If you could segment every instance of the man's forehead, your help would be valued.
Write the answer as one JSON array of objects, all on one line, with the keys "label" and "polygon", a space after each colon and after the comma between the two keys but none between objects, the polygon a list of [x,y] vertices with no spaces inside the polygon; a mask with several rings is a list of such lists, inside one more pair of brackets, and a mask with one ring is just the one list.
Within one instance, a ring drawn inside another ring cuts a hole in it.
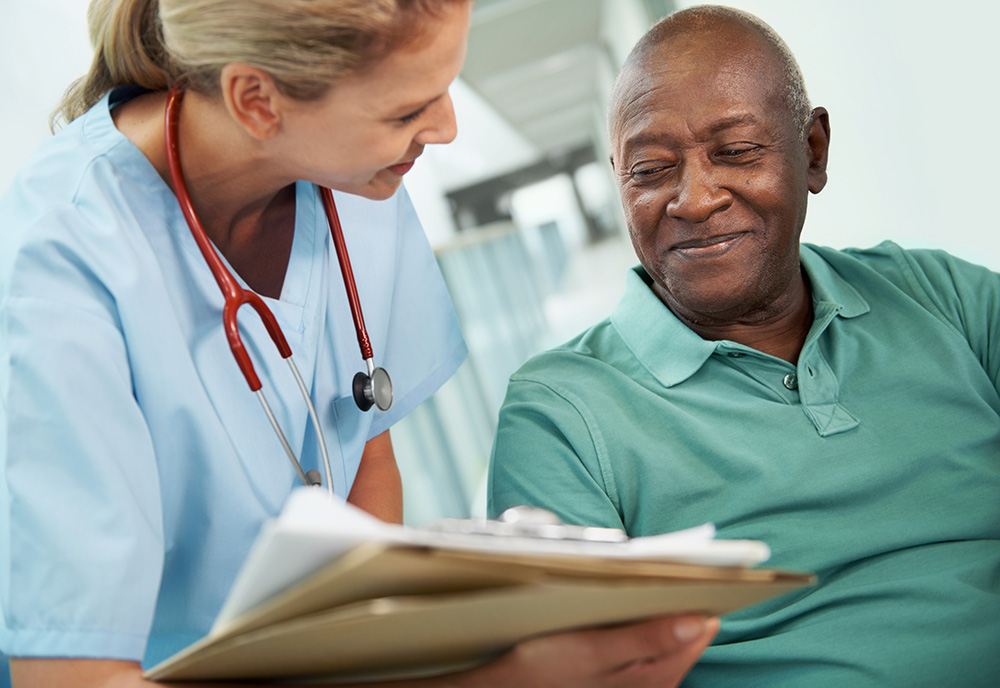
[{"label": "man's forehead", "polygon": [[749,114],[754,113],[760,123],[772,103],[777,106],[782,94],[783,75],[775,60],[752,42],[722,46],[702,41],[683,40],[651,51],[642,61],[629,65],[621,76],[612,114],[613,134],[620,135],[623,128],[633,130],[652,119],[659,119],[674,113],[692,115],[716,129],[727,121],[731,126],[748,122]]}]

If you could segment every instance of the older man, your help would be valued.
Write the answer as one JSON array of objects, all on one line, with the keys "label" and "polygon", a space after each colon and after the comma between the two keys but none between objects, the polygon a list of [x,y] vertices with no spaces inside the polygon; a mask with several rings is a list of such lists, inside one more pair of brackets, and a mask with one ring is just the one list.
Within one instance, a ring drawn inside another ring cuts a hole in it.
[{"label": "older man", "polygon": [[616,82],[609,116],[613,163],[634,248],[642,264],[627,275],[626,292],[612,316],[565,345],[536,357],[513,376],[500,418],[488,490],[491,514],[520,503],[549,507],[568,522],[624,528],[637,537],[715,521],[720,537],[762,539],[772,547],[771,565],[817,572],[818,586],[732,614],[687,681],[693,686],[1000,686],[1000,275],[936,251],[905,251],[889,242],[870,250],[839,251],[799,244],[809,195],[824,188],[830,132],[828,112],[810,108],[797,64],[780,38],[757,18],[734,10],[704,6],[677,13],[660,22],[638,43]]}]

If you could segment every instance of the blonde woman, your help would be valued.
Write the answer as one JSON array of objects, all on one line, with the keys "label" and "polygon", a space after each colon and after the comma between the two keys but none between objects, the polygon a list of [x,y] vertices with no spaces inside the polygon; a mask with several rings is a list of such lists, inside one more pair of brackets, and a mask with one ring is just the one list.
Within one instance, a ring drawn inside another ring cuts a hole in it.
[{"label": "blonde woman", "polygon": [[[402,520],[401,486],[387,429],[444,382],[466,351],[435,261],[401,183],[426,145],[450,142],[457,131],[448,90],[462,63],[471,8],[465,0],[95,0],[88,13],[97,54],[89,74],[69,91],[60,113],[69,124],[29,161],[0,203],[4,231],[0,237],[0,382],[4,396],[0,483],[0,649],[10,660],[13,686],[129,686],[143,684],[141,670],[206,634],[261,524],[278,511],[302,472],[317,470],[325,487],[386,520]],[[419,685],[668,685],[676,683],[710,640],[715,624],[688,617],[532,640],[490,664],[464,674],[428,679]],[[223,298],[178,201],[188,189],[191,211],[239,285],[264,298],[292,349],[328,449],[328,470],[302,394],[258,318],[241,310],[239,330],[297,466],[280,458],[285,451],[232,356],[222,324]],[[377,365],[391,371],[394,401],[387,411],[364,410],[355,399],[354,378],[363,364],[319,186],[333,188]],[[172,173],[165,139],[170,130],[177,167]],[[176,129],[164,125],[168,108]]]}]

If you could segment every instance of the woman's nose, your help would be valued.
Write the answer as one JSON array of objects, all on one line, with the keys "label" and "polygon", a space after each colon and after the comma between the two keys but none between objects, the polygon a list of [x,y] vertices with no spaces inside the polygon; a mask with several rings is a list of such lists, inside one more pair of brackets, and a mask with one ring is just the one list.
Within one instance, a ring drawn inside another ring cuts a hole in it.
[{"label": "woman's nose", "polygon": [[415,138],[416,142],[423,145],[432,144],[442,144],[449,143],[454,140],[457,134],[457,124],[453,104],[450,93],[446,93],[431,106],[426,127],[419,132]]}]

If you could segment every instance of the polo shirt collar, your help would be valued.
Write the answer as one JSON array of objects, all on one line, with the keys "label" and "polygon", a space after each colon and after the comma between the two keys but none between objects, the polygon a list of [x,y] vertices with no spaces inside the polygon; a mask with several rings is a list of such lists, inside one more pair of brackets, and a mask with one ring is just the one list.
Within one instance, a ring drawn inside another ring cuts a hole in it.
[{"label": "polo shirt collar", "polygon": [[[659,299],[650,287],[652,281],[640,264],[627,272],[624,294],[611,315],[612,324],[636,359],[662,384],[668,387],[674,386],[688,379],[700,369],[713,353],[721,348],[730,351],[747,348],[729,341],[709,341],[702,338],[681,322]],[[813,247],[803,244],[800,253],[801,263],[810,281],[814,310],[819,318],[821,312],[835,312],[838,317],[851,318],[868,312],[871,308],[857,290],[836,273]]]},{"label": "polo shirt collar", "polygon": [[611,322],[635,357],[661,384],[670,387],[682,382],[698,371],[715,350],[716,342],[704,340],[685,325],[663,304],[650,287],[652,280],[639,264],[627,272],[625,291],[611,316]]},{"label": "polo shirt collar", "polygon": [[822,256],[814,246],[803,243],[800,247],[800,261],[810,281],[811,294],[814,306],[814,311],[819,312],[821,304],[831,305],[837,309],[839,317],[852,318],[870,312],[870,306],[854,287],[841,277]]}]

